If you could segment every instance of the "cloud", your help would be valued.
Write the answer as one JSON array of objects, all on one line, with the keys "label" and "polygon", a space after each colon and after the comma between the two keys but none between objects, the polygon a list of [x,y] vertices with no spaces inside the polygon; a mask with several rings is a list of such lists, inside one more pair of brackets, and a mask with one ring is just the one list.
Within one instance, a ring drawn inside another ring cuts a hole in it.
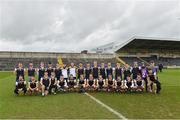
[{"label": "cloud", "polygon": [[29,0],[25,1],[21,0],[0,0],[0,50],[21,51],[42,51],[65,52],[70,52],[74,51],[78,52],[84,49],[91,49],[108,43],[115,42],[119,44],[129,39],[134,36],[140,36],[168,38],[180,38],[180,22],[178,19],[180,16],[180,4],[178,0],[168,1],[160,1],[126,0],[96,0],[98,1],[90,0],[85,1],[83,0],[64,0],[60,1],[56,0]]}]

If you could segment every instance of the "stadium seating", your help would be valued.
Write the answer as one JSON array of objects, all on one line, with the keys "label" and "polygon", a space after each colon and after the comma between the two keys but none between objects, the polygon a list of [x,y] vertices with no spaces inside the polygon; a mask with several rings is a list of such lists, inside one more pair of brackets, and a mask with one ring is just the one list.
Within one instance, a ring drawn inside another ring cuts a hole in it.
[{"label": "stadium seating", "polygon": [[[10,58],[12,59],[8,58],[0,58],[0,71],[7,71],[12,70],[16,67],[19,62],[23,63],[24,67],[28,67],[28,65],[31,61],[32,63],[33,61],[34,67],[38,67],[40,63],[40,62],[44,62],[46,65],[50,62],[52,63],[55,68],[56,63],[58,63],[57,60],[57,58]],[[63,65],[64,64],[68,65],[72,62],[74,62],[77,67],[79,63],[83,63],[84,64],[89,63],[93,63],[93,61],[97,61],[98,63],[102,63],[102,62],[106,63],[111,62],[113,66],[115,66],[116,60],[115,58],[109,59],[106,58],[102,59],[94,59],[90,58],[92,59],[84,58],[62,58]]]},{"label": "stadium seating", "polygon": [[24,67],[27,67],[30,62],[33,62],[35,67],[39,67],[38,66],[41,61],[45,63],[46,65],[48,62],[57,63],[57,59],[45,58],[0,58],[0,70],[3,71],[1,70],[5,71],[12,70],[16,67],[19,62],[23,63]]},{"label": "stadium seating", "polygon": [[28,67],[28,64],[33,61],[34,67],[38,67],[40,63],[40,62],[44,62],[46,65],[50,62],[52,63],[55,68],[56,63],[58,63],[59,58],[62,59],[63,64],[67,64],[68,65],[72,62],[74,62],[76,66],[77,65],[80,63],[82,63],[84,64],[88,62],[91,63],[96,60],[98,63],[98,64],[102,62],[106,63],[111,62],[114,66],[116,61],[114,54],[105,54],[89,53],[85,54],[81,53],[58,53],[40,52],[2,52],[4,51],[0,52],[0,70],[3,71],[7,71],[12,70],[16,67],[19,62],[23,63],[24,67]]},{"label": "stadium seating", "polygon": [[86,58],[62,58],[63,63],[66,64],[70,64],[72,62],[76,65],[78,65],[80,63],[86,64],[87,63],[93,63],[93,61],[97,61],[98,63],[99,64],[103,62],[106,63],[111,62],[113,66],[115,65],[116,61],[116,59],[114,58],[110,59],[106,58],[102,59],[104,58],[96,59],[97,58],[94,59],[90,58],[92,59]]},{"label": "stadium seating", "polygon": [[[113,67],[118,60],[116,60],[116,58],[114,54],[106,54],[90,53],[86,54],[76,53],[43,53],[17,52],[1,52],[0,57],[0,71],[8,71],[12,70],[16,67],[19,62],[23,63],[24,67],[28,67],[28,64],[33,61],[34,67],[38,67],[40,63],[40,62],[44,62],[47,66],[48,62],[51,62],[55,68],[56,63],[58,63],[58,59],[60,58],[62,60],[63,64],[67,64],[68,66],[72,61],[77,67],[79,63],[87,64],[85,63],[93,63],[93,61],[97,61],[98,63],[99,64],[103,62],[106,64],[109,62],[111,62]],[[133,65],[134,61],[138,62],[140,65],[142,62],[149,63],[150,61],[154,61],[156,64],[161,63],[165,66],[180,66],[180,57],[175,58],[171,57],[158,57],[160,58],[154,57],[144,57],[128,56],[124,56],[119,58],[129,65]]]},{"label": "stadium seating", "polygon": [[139,63],[143,62],[136,57],[120,57],[124,62],[132,66],[135,61]]},{"label": "stadium seating", "polygon": [[135,61],[139,63],[140,64],[145,61],[148,63],[151,63],[149,62],[153,61],[157,64],[161,63],[162,64],[165,66],[180,66],[180,58],[176,58],[164,57],[157,58],[151,57],[141,57],[140,59],[137,57],[121,57],[121,59],[125,61],[127,64],[132,65],[133,65],[134,60]]}]

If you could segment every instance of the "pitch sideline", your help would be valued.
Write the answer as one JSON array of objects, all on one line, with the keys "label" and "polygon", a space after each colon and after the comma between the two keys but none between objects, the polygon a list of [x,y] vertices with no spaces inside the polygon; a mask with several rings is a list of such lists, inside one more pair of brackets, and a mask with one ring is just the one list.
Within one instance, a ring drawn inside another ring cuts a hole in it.
[{"label": "pitch sideline", "polygon": [[105,104],[96,98],[91,95],[87,93],[83,93],[99,104],[103,107],[105,108],[117,116],[121,119],[125,120],[129,120],[127,118],[120,113],[113,109],[109,106]]}]

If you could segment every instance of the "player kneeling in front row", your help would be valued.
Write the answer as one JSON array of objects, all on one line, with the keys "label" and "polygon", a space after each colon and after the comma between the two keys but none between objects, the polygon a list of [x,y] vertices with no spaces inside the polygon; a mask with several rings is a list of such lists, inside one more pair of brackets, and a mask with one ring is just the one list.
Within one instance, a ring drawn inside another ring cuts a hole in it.
[{"label": "player kneeling in front row", "polygon": [[16,82],[16,87],[14,91],[14,93],[18,95],[22,93],[25,95],[27,90],[26,86],[26,82],[23,78],[23,76],[19,76],[19,78]]},{"label": "player kneeling in front row", "polygon": [[126,80],[127,78],[126,87],[127,85],[127,89],[130,93],[131,92],[135,90],[136,88],[135,84],[133,83],[135,83],[134,80],[132,80],[130,76],[127,76]]},{"label": "player kneeling in front row", "polygon": [[42,91],[42,96],[47,96],[49,92],[49,88],[51,84],[51,81],[49,77],[48,76],[48,72],[45,72],[44,75],[43,79],[42,77],[40,82]]},{"label": "player kneeling in front row", "polygon": [[125,90],[123,89],[122,88],[122,82],[124,81],[121,80],[121,76],[117,76],[117,78],[115,82],[115,87],[117,92],[120,92],[118,91],[122,92]]},{"label": "player kneeling in front row", "polygon": [[75,91],[76,85],[76,78],[75,80],[72,74],[71,74],[67,83],[68,87],[68,90],[71,91]]},{"label": "player kneeling in front row", "polygon": [[38,88],[38,84],[37,79],[36,81],[34,75],[32,78],[31,76],[29,82],[28,91],[29,95],[32,95],[34,93],[36,95],[37,95],[39,91]]},{"label": "player kneeling in front row", "polygon": [[92,91],[96,90],[95,80],[92,74],[90,74],[89,77],[88,81],[87,79],[87,84],[86,89],[90,91]]},{"label": "player kneeling in front row", "polygon": [[51,83],[49,89],[49,93],[51,94],[52,92],[55,96],[57,89],[57,78],[55,76],[55,72],[51,72],[51,79],[50,77]]},{"label": "player kneeling in front row", "polygon": [[108,74],[107,86],[107,90],[108,92],[113,91],[114,91],[115,85],[114,78],[113,80],[111,73],[109,76]]},{"label": "player kneeling in front row", "polygon": [[60,91],[65,92],[67,88],[67,84],[66,79],[65,81],[63,74],[62,76],[61,74],[60,79],[59,81],[58,79],[57,86],[58,91]]},{"label": "player kneeling in front row", "polygon": [[126,80],[122,80],[121,83],[121,88],[120,86],[121,92],[126,92],[128,90],[127,81]]},{"label": "player kneeling in front row", "polygon": [[152,92],[155,93],[155,94],[160,92],[161,88],[161,84],[157,79],[157,78],[153,73],[152,69],[151,69],[147,72],[149,72],[147,80],[148,80],[148,91],[152,93]]},{"label": "player kneeling in front row", "polygon": [[138,91],[142,92],[144,89],[144,80],[142,80],[142,78],[140,74],[137,75],[136,84],[136,91]]},{"label": "player kneeling in front row", "polygon": [[81,93],[85,92],[85,88],[86,82],[84,78],[84,75],[82,73],[80,76],[80,80],[79,78],[78,83],[79,92]]},{"label": "player kneeling in front row", "polygon": [[97,81],[97,90],[100,91],[104,91],[106,86],[105,83],[105,79],[103,79],[102,75],[99,75],[99,77]]}]

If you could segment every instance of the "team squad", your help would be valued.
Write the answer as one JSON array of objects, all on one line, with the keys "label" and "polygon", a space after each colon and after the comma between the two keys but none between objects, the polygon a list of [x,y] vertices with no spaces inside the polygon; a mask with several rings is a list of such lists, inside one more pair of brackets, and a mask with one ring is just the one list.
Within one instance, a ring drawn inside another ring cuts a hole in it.
[{"label": "team squad", "polygon": [[[92,67],[90,63],[88,63],[84,66],[81,62],[77,68],[74,64],[75,63],[71,63],[70,66],[56,64],[56,66],[54,69],[51,63],[48,63],[48,67],[45,67],[45,65],[42,61],[39,68],[34,68],[33,63],[29,63],[29,67],[25,69],[22,63],[19,63],[17,68],[15,68],[14,72],[16,75],[16,83],[14,93],[18,95],[20,93],[29,95],[41,93],[43,97],[49,94],[55,94],[59,92],[77,91],[81,93],[88,91],[104,91],[111,92],[109,91],[120,92],[144,92],[142,91],[159,93],[161,88],[160,83],[157,76],[157,69],[152,61],[148,67],[143,64],[140,66],[138,66],[137,62],[134,62],[134,66],[130,66],[126,64],[122,67],[120,63],[116,63],[116,67],[111,67],[111,63],[107,63],[107,67],[103,62],[99,67],[96,61],[94,61]],[[28,76],[28,83],[26,83],[25,76],[26,72]],[[36,73],[38,77],[38,80],[36,80]],[[154,92],[154,88],[156,88]]]}]

